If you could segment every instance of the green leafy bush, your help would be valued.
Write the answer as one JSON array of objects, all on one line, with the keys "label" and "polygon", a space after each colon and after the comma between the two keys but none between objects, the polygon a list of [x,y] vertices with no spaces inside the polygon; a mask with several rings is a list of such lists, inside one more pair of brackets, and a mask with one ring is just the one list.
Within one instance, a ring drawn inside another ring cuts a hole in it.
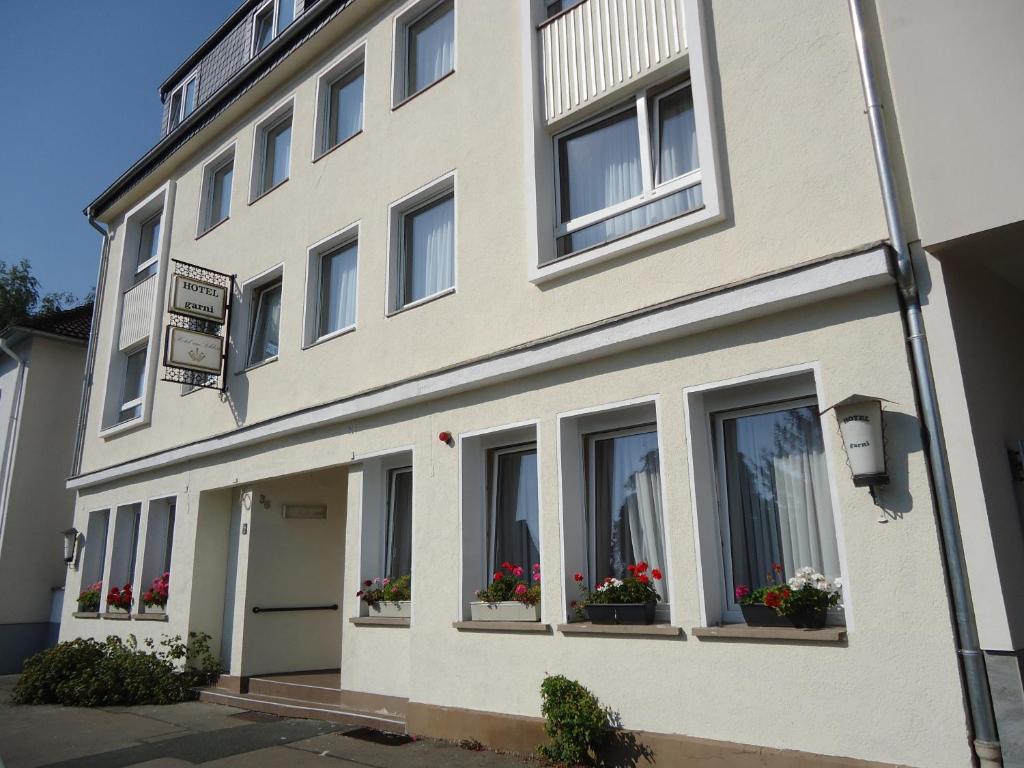
[{"label": "green leafy bush", "polygon": [[101,706],[151,704],[169,704],[196,698],[195,689],[210,682],[221,671],[219,661],[209,652],[209,635],[191,632],[187,643],[178,636],[161,640],[159,646],[152,640],[144,641],[145,650],[140,649],[134,635],[125,640],[112,635],[103,642],[81,638],[59,644],[37,654],[25,662],[23,672],[13,692],[13,701],[17,704],[62,704],[66,706]]},{"label": "green leafy bush", "polygon": [[579,683],[560,675],[546,676],[541,686],[542,703],[542,713],[545,719],[545,730],[551,740],[551,744],[540,746],[538,752],[552,762],[576,765],[588,760],[591,749],[596,749],[610,734],[609,712],[590,691]]}]

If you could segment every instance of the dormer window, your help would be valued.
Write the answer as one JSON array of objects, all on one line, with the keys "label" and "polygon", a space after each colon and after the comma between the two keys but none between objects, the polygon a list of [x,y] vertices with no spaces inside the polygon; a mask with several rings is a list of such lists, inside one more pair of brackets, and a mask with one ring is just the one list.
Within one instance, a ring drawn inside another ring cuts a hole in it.
[{"label": "dormer window", "polygon": [[197,99],[198,73],[193,73],[180,85],[172,92],[168,114],[168,132],[173,131],[189,115],[195,110]]},{"label": "dormer window", "polygon": [[295,20],[295,0],[268,0],[256,10],[253,19],[253,34],[251,50],[251,55],[255,56],[270,44],[275,37],[286,29]]}]

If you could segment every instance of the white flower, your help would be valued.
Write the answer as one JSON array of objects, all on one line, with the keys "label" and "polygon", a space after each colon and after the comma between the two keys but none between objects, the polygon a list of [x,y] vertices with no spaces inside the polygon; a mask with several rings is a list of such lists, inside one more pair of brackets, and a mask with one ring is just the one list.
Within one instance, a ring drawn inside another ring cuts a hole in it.
[{"label": "white flower", "polygon": [[805,579],[801,577],[797,576],[789,579],[788,584],[791,588],[795,590],[799,590],[803,588],[807,583]]},{"label": "white flower", "polygon": [[842,587],[842,579],[837,577],[833,582],[834,586],[838,589]]},{"label": "white flower", "polygon": [[807,578],[807,577],[812,576],[815,572],[813,568],[808,566],[800,567],[796,572],[796,576]]},{"label": "white flower", "polygon": [[819,582],[823,582],[828,581],[823,574],[815,572],[810,577],[812,581]]}]

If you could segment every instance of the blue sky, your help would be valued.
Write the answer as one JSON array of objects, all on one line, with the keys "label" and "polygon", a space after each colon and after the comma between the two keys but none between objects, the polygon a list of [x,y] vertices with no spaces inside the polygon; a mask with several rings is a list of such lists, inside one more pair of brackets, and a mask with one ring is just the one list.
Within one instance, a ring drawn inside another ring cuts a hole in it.
[{"label": "blue sky", "polygon": [[161,109],[158,85],[242,2],[238,0],[62,0],[22,3],[0,1],[4,6],[4,23],[0,28],[0,191],[0,260],[11,263],[27,257],[44,292],[67,291],[82,295],[95,284],[101,240],[80,211],[159,139]]}]

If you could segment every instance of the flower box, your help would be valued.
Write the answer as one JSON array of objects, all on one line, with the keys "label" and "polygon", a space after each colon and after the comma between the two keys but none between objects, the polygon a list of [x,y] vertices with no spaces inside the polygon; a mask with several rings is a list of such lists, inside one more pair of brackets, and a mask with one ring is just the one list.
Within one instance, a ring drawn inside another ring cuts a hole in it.
[{"label": "flower box", "polygon": [[763,604],[741,604],[740,608],[745,622],[748,626],[755,627],[791,627],[793,625],[788,616],[780,616],[775,609]]},{"label": "flower box", "polygon": [[158,615],[166,615],[166,606],[146,605],[144,611],[145,614]]},{"label": "flower box", "polygon": [[470,603],[472,621],[512,621],[535,622],[540,620],[540,604],[529,605],[516,601],[505,601],[495,602],[475,601]]},{"label": "flower box", "polygon": [[112,605],[107,605],[107,613],[118,614],[128,614],[130,609],[120,607]]},{"label": "flower box", "polygon": [[616,624],[635,625],[648,625],[654,623],[656,605],[655,601],[647,603],[593,603],[585,605],[584,609],[588,620],[593,624],[612,625]]},{"label": "flower box", "polygon": [[381,618],[411,618],[411,601],[379,601],[369,605],[369,615]]}]

